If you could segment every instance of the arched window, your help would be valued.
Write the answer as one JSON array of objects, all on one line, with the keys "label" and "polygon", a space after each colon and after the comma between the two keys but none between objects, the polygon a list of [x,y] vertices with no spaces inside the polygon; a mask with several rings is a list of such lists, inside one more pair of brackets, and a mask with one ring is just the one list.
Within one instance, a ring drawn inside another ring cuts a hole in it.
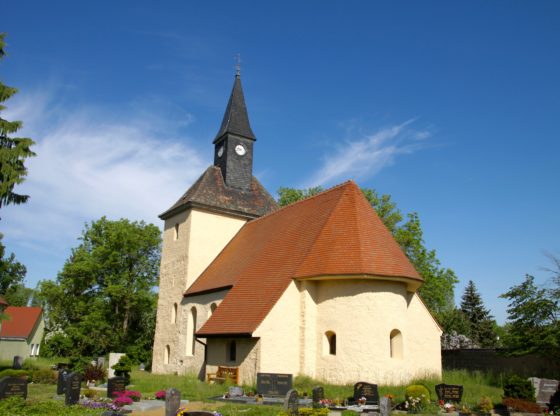
[{"label": "arched window", "polygon": [[177,321],[177,318],[178,306],[175,302],[172,308],[171,315],[171,321],[174,325]]},{"label": "arched window", "polygon": [[217,307],[217,305],[215,302],[211,304],[208,312],[208,318],[210,318],[212,314],[213,314]]},{"label": "arched window", "polygon": [[391,358],[402,359],[403,357],[403,340],[402,333],[397,329],[393,329],[390,334],[390,354]]},{"label": "arched window", "polygon": [[186,355],[193,356],[195,352],[195,337],[196,327],[197,311],[195,307],[192,307],[187,321],[186,347]]},{"label": "arched window", "polygon": [[179,223],[176,223],[174,227],[174,240],[178,240],[179,238]]},{"label": "arched window", "polygon": [[236,361],[236,342],[237,341],[233,340],[229,343],[228,348],[228,360],[234,362]]},{"label": "arched window", "polygon": [[168,345],[166,345],[164,352],[164,364],[169,364],[170,354],[170,346]]},{"label": "arched window", "polygon": [[327,355],[336,355],[336,335],[337,334],[332,331],[327,331],[325,334],[324,350],[324,354]]}]

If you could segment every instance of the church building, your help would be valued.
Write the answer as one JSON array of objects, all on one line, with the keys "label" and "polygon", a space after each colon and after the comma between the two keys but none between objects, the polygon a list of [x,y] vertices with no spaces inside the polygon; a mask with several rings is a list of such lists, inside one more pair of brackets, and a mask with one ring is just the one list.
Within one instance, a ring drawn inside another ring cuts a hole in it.
[{"label": "church building", "polygon": [[416,292],[424,282],[353,180],[343,183],[320,194],[281,208],[252,174],[253,150],[256,138],[250,126],[240,78],[237,74],[222,123],[214,142],[214,162],[172,207],[159,216],[165,221],[160,273],[160,283],[152,368],[153,373],[196,373],[200,378],[222,366],[238,366],[241,383],[254,384],[258,372],[304,375],[335,384],[354,383],[358,381],[399,384],[420,376],[441,376],[440,328]]}]

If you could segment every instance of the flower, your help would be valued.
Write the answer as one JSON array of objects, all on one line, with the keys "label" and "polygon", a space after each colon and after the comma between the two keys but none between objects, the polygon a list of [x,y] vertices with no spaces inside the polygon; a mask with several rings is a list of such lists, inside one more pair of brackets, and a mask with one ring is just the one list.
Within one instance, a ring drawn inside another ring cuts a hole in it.
[{"label": "flower", "polygon": [[133,403],[133,401],[131,398],[124,395],[122,395],[117,397],[113,400],[113,404],[114,404],[119,407],[121,407],[125,405],[129,405]]},{"label": "flower", "polygon": [[158,400],[165,400],[166,394],[167,393],[163,390],[160,390],[155,393],[155,398]]},{"label": "flower", "polygon": [[188,412],[188,411],[187,407],[180,407],[177,411],[176,415],[174,416],[186,416]]}]

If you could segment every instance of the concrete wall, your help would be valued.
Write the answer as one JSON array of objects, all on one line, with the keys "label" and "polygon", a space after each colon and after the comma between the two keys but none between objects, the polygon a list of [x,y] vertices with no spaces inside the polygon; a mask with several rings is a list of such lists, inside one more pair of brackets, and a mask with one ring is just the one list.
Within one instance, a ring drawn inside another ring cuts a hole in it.
[{"label": "concrete wall", "polygon": [[[160,272],[160,280],[152,368],[153,373],[183,373],[194,369],[200,374],[202,365],[199,358],[194,359],[185,354],[185,348],[188,320],[193,301],[183,302],[183,293],[195,280],[239,230],[247,220],[194,209],[179,213],[165,221]],[[197,310],[197,329],[208,319],[208,312],[205,308],[205,301],[222,300],[224,293],[211,300],[204,299],[202,310]],[[167,345],[170,351],[169,364],[163,364]],[[198,344],[195,348],[195,357],[202,357],[200,350],[202,346]],[[177,304],[177,314],[174,320],[175,304]]]}]

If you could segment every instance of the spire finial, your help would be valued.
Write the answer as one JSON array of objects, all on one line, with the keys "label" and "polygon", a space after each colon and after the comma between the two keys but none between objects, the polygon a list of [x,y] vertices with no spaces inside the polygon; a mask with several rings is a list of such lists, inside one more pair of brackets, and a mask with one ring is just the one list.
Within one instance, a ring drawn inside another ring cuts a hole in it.
[{"label": "spire finial", "polygon": [[236,77],[240,77],[241,66],[241,62],[240,53],[237,53],[235,57],[234,56],[235,62]]}]

